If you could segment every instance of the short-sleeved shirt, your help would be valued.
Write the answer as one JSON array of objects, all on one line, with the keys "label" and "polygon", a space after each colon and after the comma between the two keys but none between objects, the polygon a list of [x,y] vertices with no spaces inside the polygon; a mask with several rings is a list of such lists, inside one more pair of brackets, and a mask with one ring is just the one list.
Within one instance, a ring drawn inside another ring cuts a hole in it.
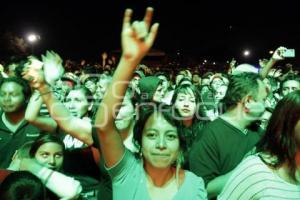
[{"label": "short-sleeved shirt", "polygon": [[221,193],[218,197],[219,200],[250,200],[254,199],[275,200],[293,200],[300,199],[300,185],[295,185],[287,182],[282,179],[276,174],[262,161],[258,155],[252,155],[243,160],[234,171]]},{"label": "short-sleeved shirt", "polygon": [[202,131],[202,137],[194,143],[189,155],[190,167],[191,171],[197,175],[202,177],[206,184],[218,176],[223,175],[229,172],[235,168],[242,160],[247,153],[254,148],[254,147],[261,138],[260,134],[249,130],[245,133],[238,129],[221,118],[217,118],[217,119],[207,125]]},{"label": "short-sleeved shirt", "polygon": [[[113,186],[113,199],[116,200],[130,199],[131,200],[141,200],[139,199],[147,200],[151,200],[150,196],[147,189],[147,181],[145,172],[143,166],[142,162],[133,155],[130,151],[126,149],[123,158],[113,167],[107,170],[112,178]],[[191,172],[185,170],[185,177],[184,181],[175,195],[173,200],[196,200],[207,199],[207,195],[206,191],[204,187],[204,183],[202,179]]]}]

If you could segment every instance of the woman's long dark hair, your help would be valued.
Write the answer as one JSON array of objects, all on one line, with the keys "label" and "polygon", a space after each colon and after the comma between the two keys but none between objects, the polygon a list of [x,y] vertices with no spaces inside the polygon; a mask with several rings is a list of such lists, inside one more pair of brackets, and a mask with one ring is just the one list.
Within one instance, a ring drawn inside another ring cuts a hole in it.
[{"label": "woman's long dark hair", "polygon": [[264,162],[275,168],[282,166],[282,164],[287,163],[289,167],[289,173],[290,177],[296,181],[295,175],[296,165],[295,159],[296,153],[300,146],[300,140],[296,138],[295,128],[300,119],[300,91],[295,91],[285,96],[282,100],[281,99],[278,103],[271,117],[264,136],[257,146],[257,152],[265,152],[277,158],[277,161],[273,163],[269,163],[264,160]]}]

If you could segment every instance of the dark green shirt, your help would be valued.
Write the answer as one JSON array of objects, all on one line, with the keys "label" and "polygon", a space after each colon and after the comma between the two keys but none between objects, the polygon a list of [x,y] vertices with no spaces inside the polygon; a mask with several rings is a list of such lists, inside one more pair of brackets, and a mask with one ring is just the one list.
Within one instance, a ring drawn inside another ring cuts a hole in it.
[{"label": "dark green shirt", "polygon": [[218,118],[212,122],[207,125],[202,131],[202,138],[195,142],[191,150],[189,158],[191,171],[197,175],[202,177],[206,184],[218,176],[223,175],[229,172],[235,168],[242,160],[247,153],[252,149],[260,139],[262,137],[257,133],[249,131],[245,133],[230,124],[222,119]]}]

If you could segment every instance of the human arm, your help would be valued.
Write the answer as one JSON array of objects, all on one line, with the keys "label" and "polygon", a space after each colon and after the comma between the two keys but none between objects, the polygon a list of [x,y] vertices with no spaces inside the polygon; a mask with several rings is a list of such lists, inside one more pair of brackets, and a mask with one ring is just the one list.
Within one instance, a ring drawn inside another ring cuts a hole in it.
[{"label": "human arm", "polygon": [[266,78],[269,72],[275,64],[279,61],[284,59],[283,54],[287,49],[284,47],[280,47],[276,49],[272,56],[269,60],[270,61],[266,62],[265,67],[264,65],[262,69],[259,73],[259,75],[260,75],[262,79]]},{"label": "human arm", "polygon": [[115,72],[111,83],[106,92],[97,112],[96,116],[95,125],[100,142],[101,152],[104,158],[107,167],[109,168],[113,166],[121,159],[124,154],[125,149],[121,138],[114,124],[114,122],[118,108],[121,104],[122,98],[125,94],[128,84],[131,79],[136,66],[139,63],[149,50],[153,43],[157,33],[158,28],[158,24],[153,24],[149,32],[153,10],[154,9],[148,7],[143,21],[136,21],[131,24],[132,10],[128,9],[125,12],[123,23],[121,38],[122,44],[122,56]]},{"label": "human arm", "polygon": [[[70,112],[56,97],[53,91],[51,86],[46,82],[45,77],[45,73],[42,68],[38,68],[32,65],[28,65],[24,70],[22,74],[24,78],[31,82],[30,83],[33,88],[37,89],[40,93],[44,103],[45,103],[51,116],[56,122],[59,127],[67,133],[80,140],[86,144],[90,145],[94,143],[93,142],[91,134],[91,130],[92,126],[90,122],[73,116]],[[46,61],[43,65],[47,65]]]},{"label": "human arm", "polygon": [[44,131],[46,131],[50,133],[54,133],[56,131],[57,127],[57,123],[51,117],[45,116],[39,116],[39,114],[43,101],[41,96],[39,92],[37,91],[35,91],[32,95],[27,106],[25,114],[25,120],[26,120],[33,125]]},{"label": "human arm", "polygon": [[220,194],[226,183],[232,174],[233,171],[231,171],[223,175],[221,175],[208,182],[206,188],[208,195],[208,197],[209,199],[214,198],[219,194]]},{"label": "human arm", "polygon": [[71,177],[65,175],[61,173],[48,168],[43,166],[39,164],[33,159],[22,159],[20,162],[20,170],[25,170],[30,172],[35,175],[44,183],[46,187],[61,198],[66,199],[73,199],[77,197],[81,193],[82,189],[80,182]]}]

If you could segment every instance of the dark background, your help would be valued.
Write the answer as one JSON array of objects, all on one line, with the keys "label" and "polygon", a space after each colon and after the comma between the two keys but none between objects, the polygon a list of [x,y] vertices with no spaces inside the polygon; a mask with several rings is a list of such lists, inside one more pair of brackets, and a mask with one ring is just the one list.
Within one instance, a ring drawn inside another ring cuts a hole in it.
[{"label": "dark background", "polygon": [[[112,51],[120,48],[120,35],[122,19],[125,8],[129,7],[134,9],[134,19],[142,19],[146,6],[153,6],[155,10],[154,21],[160,22],[160,28],[158,37],[153,48],[161,50],[168,54],[199,59],[208,59],[223,62],[234,57],[240,62],[257,63],[258,58],[269,57],[269,51],[281,45],[296,49],[296,57],[300,46],[300,37],[299,24],[300,16],[299,6],[289,1],[276,2],[266,1],[241,1],[240,3],[227,1],[193,1],[180,1],[176,2],[160,0],[114,1],[92,1],[86,0],[81,2],[65,1],[57,2],[53,1],[25,2],[15,2],[11,1],[1,3],[0,24],[0,34],[12,34],[25,39],[27,32],[33,31],[41,35],[41,40],[33,47],[36,54],[43,53],[47,49],[52,49],[60,54],[65,59],[73,59],[78,60],[82,58],[89,60],[98,61],[102,51]],[[7,43],[2,41],[2,57],[14,54],[7,50]],[[247,58],[243,57],[241,52],[245,49],[249,49],[252,54]],[[299,58],[289,60],[298,66]]]}]

